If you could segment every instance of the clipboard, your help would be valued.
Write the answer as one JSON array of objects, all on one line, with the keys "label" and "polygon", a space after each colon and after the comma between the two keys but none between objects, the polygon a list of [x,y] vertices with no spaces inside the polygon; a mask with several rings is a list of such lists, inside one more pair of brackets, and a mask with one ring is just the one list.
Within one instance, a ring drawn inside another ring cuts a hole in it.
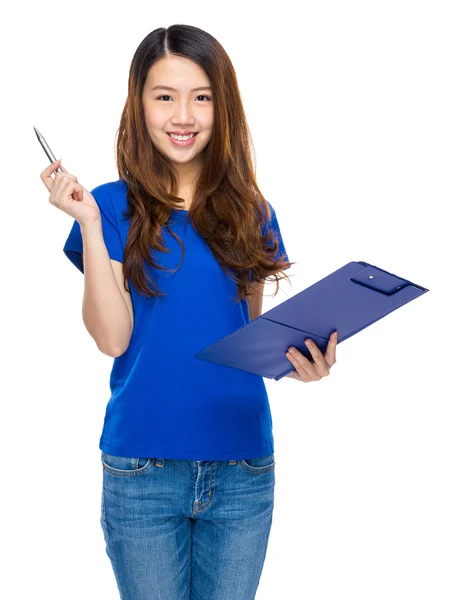
[{"label": "clipboard", "polygon": [[196,353],[193,357],[238,369],[277,381],[292,371],[294,367],[285,355],[289,347],[293,346],[313,362],[311,354],[303,340],[311,338],[324,354],[332,331],[337,330],[339,344],[402,306],[430,290],[368,263],[363,261],[352,261],[291,298],[256,318],[237,330]]}]

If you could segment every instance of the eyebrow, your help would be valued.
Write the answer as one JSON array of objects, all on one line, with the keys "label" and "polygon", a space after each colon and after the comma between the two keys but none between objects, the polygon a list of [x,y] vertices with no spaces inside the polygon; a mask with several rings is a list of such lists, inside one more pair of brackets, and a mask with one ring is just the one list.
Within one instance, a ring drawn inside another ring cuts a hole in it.
[{"label": "eyebrow", "polygon": [[[156,89],[161,89],[173,91],[179,91],[174,88],[168,86],[162,85],[157,85],[153,87],[150,91],[152,91]],[[197,91],[205,90],[209,90],[213,89],[209,86],[200,86],[202,87],[198,87],[191,90],[192,92]]]}]

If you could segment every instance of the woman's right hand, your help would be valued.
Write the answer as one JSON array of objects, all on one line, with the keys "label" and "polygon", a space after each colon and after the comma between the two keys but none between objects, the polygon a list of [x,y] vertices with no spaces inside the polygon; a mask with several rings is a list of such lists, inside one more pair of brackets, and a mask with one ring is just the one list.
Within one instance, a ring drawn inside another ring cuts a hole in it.
[{"label": "woman's right hand", "polygon": [[[61,160],[57,160],[46,168],[40,175],[41,179],[50,193],[49,202],[71,216],[81,225],[97,221],[100,217],[100,210],[94,198],[90,192],[80,184],[75,176],[68,173],[61,163]],[[56,172],[54,178],[50,175],[60,166],[64,172]]]}]

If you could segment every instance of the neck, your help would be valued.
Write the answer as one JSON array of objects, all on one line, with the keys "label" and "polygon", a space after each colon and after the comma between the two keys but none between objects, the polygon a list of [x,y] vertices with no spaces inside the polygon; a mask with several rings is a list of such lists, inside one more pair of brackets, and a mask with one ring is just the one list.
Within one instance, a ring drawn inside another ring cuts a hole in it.
[{"label": "neck", "polygon": [[178,165],[176,165],[177,183],[177,187],[179,192],[181,192],[193,189],[200,172],[200,166],[199,162],[190,161],[189,163]]}]

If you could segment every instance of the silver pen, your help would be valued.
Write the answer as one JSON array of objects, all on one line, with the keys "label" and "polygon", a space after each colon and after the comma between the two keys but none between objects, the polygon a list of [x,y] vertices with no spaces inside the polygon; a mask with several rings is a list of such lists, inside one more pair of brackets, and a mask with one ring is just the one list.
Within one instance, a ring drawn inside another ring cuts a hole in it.
[{"label": "silver pen", "polygon": [[[55,162],[56,160],[50,148],[44,138],[37,129],[33,126],[37,137],[40,143],[51,163]],[[61,171],[59,172],[63,172],[63,170],[60,166],[54,171],[56,172]]]}]

